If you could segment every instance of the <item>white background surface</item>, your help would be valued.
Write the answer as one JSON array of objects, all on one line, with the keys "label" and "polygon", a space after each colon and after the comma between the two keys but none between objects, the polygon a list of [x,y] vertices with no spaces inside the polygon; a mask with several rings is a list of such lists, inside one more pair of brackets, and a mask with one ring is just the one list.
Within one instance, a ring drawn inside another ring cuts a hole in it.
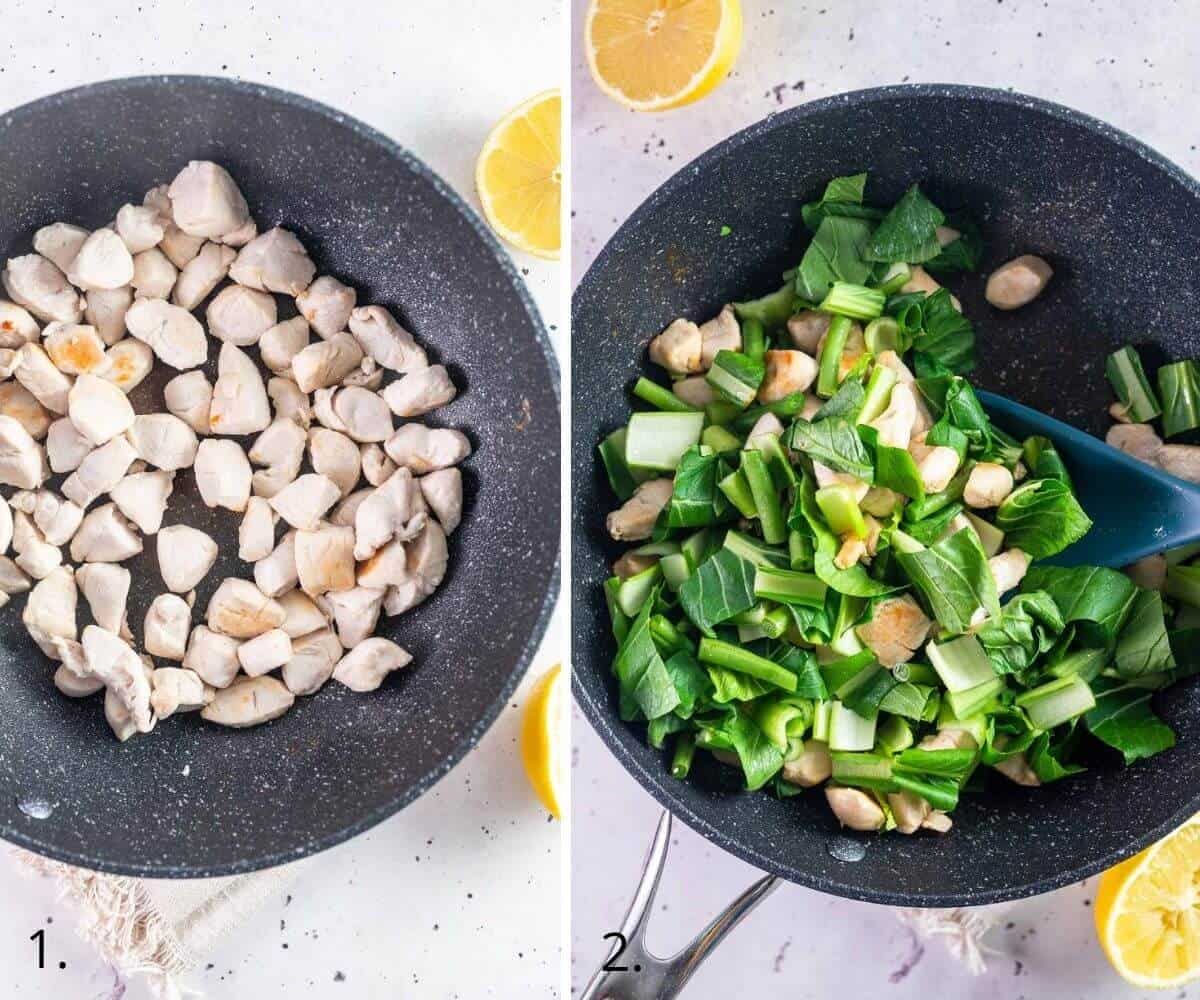
[{"label": "white background surface", "polygon": [[[621,221],[666,178],[716,141],[774,111],[839,92],[899,82],[957,82],[1012,88],[1061,102],[1100,117],[1146,141],[1195,175],[1200,172],[1193,104],[1200,79],[1200,39],[1193,2],[1141,4],[1077,0],[980,0],[894,4],[848,0],[741,0],[746,20],[742,56],[732,77],[701,103],[658,116],[623,111],[595,89],[577,52],[573,61],[574,278],[576,282]],[[684,996],[695,998],[960,997],[976,1000],[1047,1000],[1072,997],[1134,998],[1139,994],[1111,974],[1094,939],[1090,906],[1095,886],[1082,885],[1020,904],[1001,918],[990,942],[1005,952],[980,979],[967,976],[936,943],[927,947],[909,974],[901,975],[903,964],[914,957],[912,939],[885,908],[844,901],[793,886],[784,886],[745,922],[699,972]],[[607,949],[601,935],[620,924],[660,809],[622,770],[578,712],[574,723],[573,986],[579,991]],[[685,942],[757,876],[753,870],[678,824],[650,939],[651,949],[666,955]],[[577,25],[586,2],[571,0]],[[1200,996],[1197,987],[1165,994]]]},{"label": "white background surface", "polygon": [[[367,834],[318,857],[285,899],[282,895],[213,956],[195,982],[213,1000],[288,997],[357,1000],[559,996],[560,827],[548,820],[526,785],[515,745],[523,687],[477,749],[421,800]],[[0,44],[0,111],[74,85],[113,77],[166,72],[230,75],[289,89],[332,105],[389,134],[418,155],[473,204],[473,161],[489,129],[511,106],[561,80],[560,0],[485,5],[465,0],[335,3],[324,0],[89,1],[74,4],[7,0]],[[48,884],[21,876],[7,855],[0,860],[0,996],[78,1000],[141,1000],[149,994],[139,981],[123,987],[73,934],[71,913],[55,903]],[[517,262],[560,348],[559,266],[521,256]],[[535,673],[561,658],[566,632],[565,614],[559,613],[534,664]],[[47,970],[36,970],[30,933],[47,926]]]}]

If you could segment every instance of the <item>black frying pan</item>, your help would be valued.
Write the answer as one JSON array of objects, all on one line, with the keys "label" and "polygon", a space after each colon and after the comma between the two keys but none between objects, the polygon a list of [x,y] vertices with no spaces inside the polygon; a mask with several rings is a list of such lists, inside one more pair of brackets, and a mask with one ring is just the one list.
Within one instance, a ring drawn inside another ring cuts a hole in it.
[{"label": "black frying pan", "polygon": [[[436,359],[449,364],[461,395],[430,421],[465,429],[476,447],[464,470],[467,485],[464,523],[450,538],[450,570],[437,595],[412,612],[383,622],[380,631],[412,651],[415,662],[373,694],[354,694],[335,682],[267,726],[239,732],[209,725],[193,714],[170,718],[151,733],[121,746],[108,731],[98,697],[74,703],[55,692],[51,667],[20,625],[21,597],[0,614],[0,837],[55,858],[108,871],[162,877],[225,875],[288,861],[338,843],[387,817],[426,790],[477,742],[515,688],[542,636],[557,588],[560,462],[557,370],[542,324],[510,261],[473,212],[431,171],[388,138],[324,106],[268,87],[198,77],[154,77],[105,83],[51,96],[0,117],[0,249],[5,257],[28,252],[35,228],[60,219],[92,227],[109,224],[119,206],[172,177],[192,157],[226,165],[239,183],[261,228],[281,223],[299,234],[319,268],[357,287],[360,302],[391,305]],[[192,523],[216,537],[222,554],[198,595],[196,620],[221,577],[249,573],[236,557],[236,516],[202,507],[190,472],[179,475],[164,523]],[[143,612],[161,587],[152,543],[131,563],[130,623],[140,640]],[[162,385],[174,372],[160,365],[132,396],[137,411],[163,410]],[[209,378],[214,377],[216,352],[210,339]]]},{"label": "black frying pan", "polygon": [[924,84],[840,95],[771,117],[719,144],[654,192],[609,242],[574,294],[572,379],[579,399],[573,415],[573,584],[575,693],[589,719],[632,775],[664,805],[715,843],[766,871],[821,890],[870,901],[921,906],[974,905],[1043,892],[1105,869],[1161,835],[1200,807],[1200,686],[1188,682],[1165,693],[1157,704],[1178,735],[1178,747],[1126,770],[1103,757],[1085,774],[1036,791],[996,782],[987,798],[964,798],[950,835],[864,837],[865,857],[854,863],[836,859],[838,826],[819,793],[787,800],[738,792],[738,774],[701,754],[688,782],[671,779],[663,756],[645,745],[641,728],[619,723],[610,668],[613,646],[600,586],[618,549],[604,536],[603,517],[615,504],[595,455],[600,435],[628,419],[628,384],[642,368],[647,340],[677,315],[706,319],[727,302],[774,290],[807,241],[799,210],[832,176],[871,170],[870,200],[887,205],[918,180],[941,206],[969,209],[983,226],[987,248],[983,272],[1022,252],[1048,256],[1057,273],[1046,295],[1018,313],[1001,314],[985,305],[981,275],[950,280],[976,324],[982,355],[976,378],[983,386],[1100,434],[1107,426],[1103,357],[1116,343],[1153,341],[1166,359],[1200,355],[1195,316],[1200,315],[1200,186],[1162,157],[1111,127],[1064,108],[1008,92]]}]

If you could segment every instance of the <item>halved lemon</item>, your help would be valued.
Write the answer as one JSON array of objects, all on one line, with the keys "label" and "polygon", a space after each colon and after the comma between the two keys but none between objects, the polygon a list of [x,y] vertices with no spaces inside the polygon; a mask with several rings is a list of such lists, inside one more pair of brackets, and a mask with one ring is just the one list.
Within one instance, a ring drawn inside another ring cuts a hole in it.
[{"label": "halved lemon", "polygon": [[585,23],[585,47],[592,76],[604,92],[625,106],[637,111],[654,111],[674,108],[697,100],[712,91],[730,72],[738,55],[742,34],[741,0],[590,0]]},{"label": "halved lemon", "polygon": [[525,708],[520,739],[520,750],[528,778],[536,794],[547,810],[556,818],[561,818],[566,786],[565,766],[567,757],[563,742],[565,738],[566,689],[561,665],[555,665],[534,685]]},{"label": "halved lemon", "polygon": [[1102,875],[1095,905],[1095,921],[1100,943],[1116,971],[1127,981],[1138,986],[1160,988],[1176,986],[1200,975],[1200,814],[1167,837]]},{"label": "halved lemon", "polygon": [[544,258],[557,259],[560,253],[561,239],[562,166],[561,161],[561,93],[553,88],[525,101],[502,119],[489,134],[477,161],[475,180],[485,216],[497,235],[519,249]]}]

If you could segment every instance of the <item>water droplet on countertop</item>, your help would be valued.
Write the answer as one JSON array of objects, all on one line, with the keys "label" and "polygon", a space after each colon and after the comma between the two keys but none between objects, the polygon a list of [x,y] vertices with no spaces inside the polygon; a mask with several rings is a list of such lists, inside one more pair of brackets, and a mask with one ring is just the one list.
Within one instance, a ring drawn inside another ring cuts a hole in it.
[{"label": "water droplet on countertop", "polygon": [[54,810],[54,805],[44,798],[33,796],[26,796],[17,799],[17,805],[21,812],[33,819],[48,819]]},{"label": "water droplet on countertop", "polygon": [[828,851],[831,856],[840,861],[849,863],[861,861],[866,855],[867,847],[864,842],[841,835],[837,835],[830,838],[827,844]]}]

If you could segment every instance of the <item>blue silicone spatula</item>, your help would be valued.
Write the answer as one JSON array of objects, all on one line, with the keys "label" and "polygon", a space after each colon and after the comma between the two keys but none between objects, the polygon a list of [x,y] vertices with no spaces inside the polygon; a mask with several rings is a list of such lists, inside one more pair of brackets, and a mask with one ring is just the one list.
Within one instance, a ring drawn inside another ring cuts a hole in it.
[{"label": "blue silicone spatula", "polygon": [[985,391],[977,391],[978,398],[998,426],[1021,439],[1038,434],[1052,441],[1070,472],[1078,500],[1095,525],[1084,538],[1045,562],[1062,566],[1087,565],[1121,567],[1158,552],[1200,541],[1200,486],[1181,480],[1134,458],[1084,432],[1023,405]]}]

